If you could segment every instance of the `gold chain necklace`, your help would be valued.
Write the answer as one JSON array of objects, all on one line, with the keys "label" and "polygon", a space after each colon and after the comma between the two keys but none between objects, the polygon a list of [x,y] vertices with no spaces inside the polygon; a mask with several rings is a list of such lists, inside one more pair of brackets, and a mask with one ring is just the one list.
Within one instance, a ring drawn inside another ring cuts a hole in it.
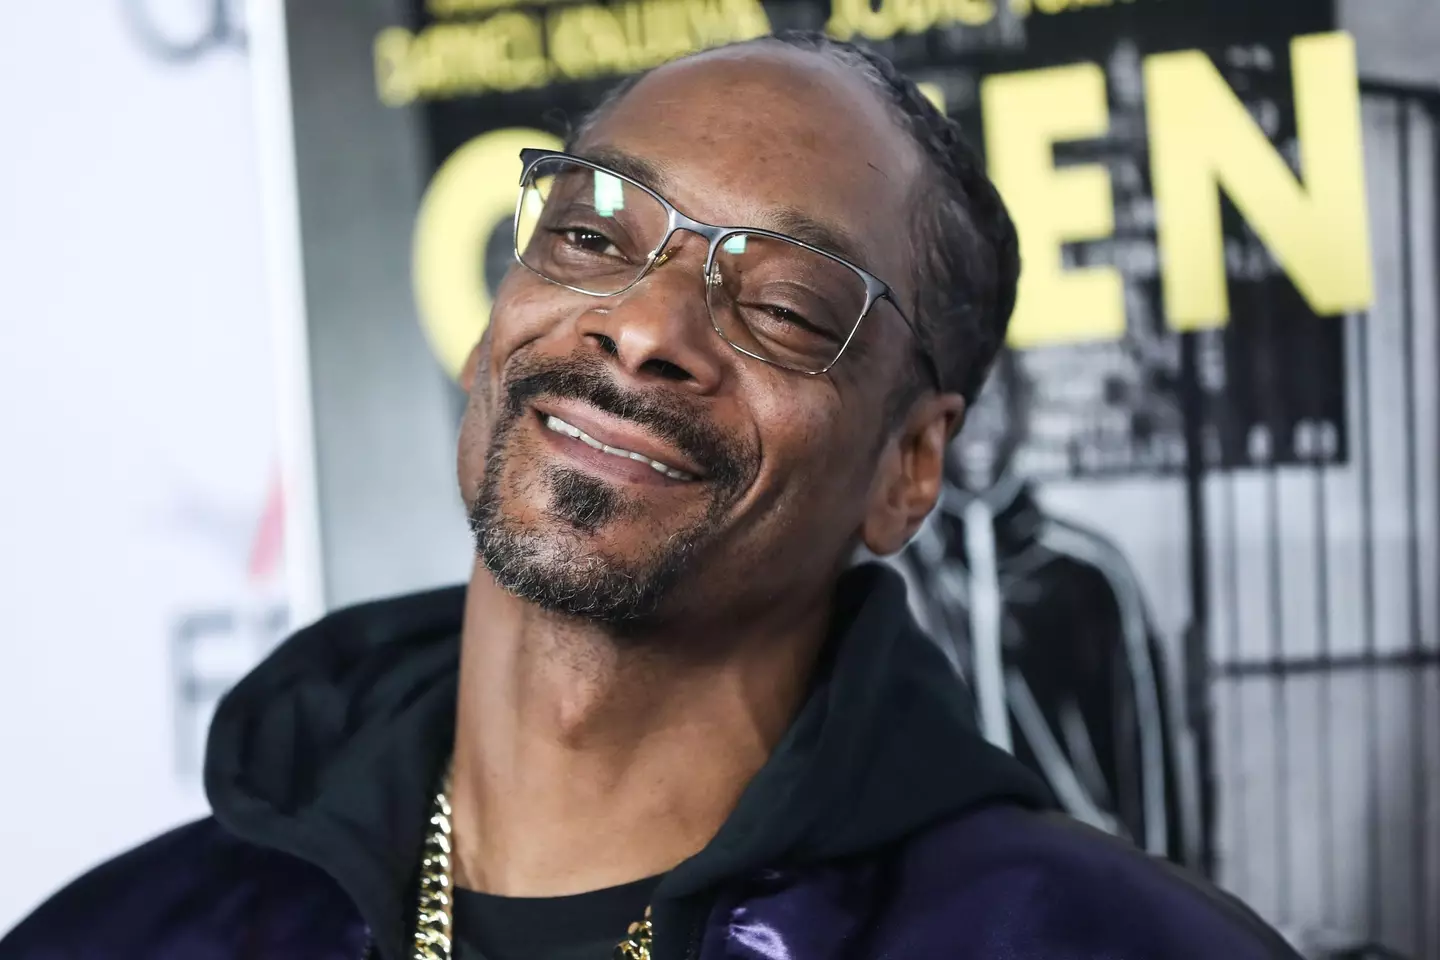
[{"label": "gold chain necklace", "polygon": [[[452,852],[452,814],[449,800],[450,776],[447,772],[443,785],[433,800],[427,835],[422,854],[415,934],[413,960],[452,960],[453,889]],[[651,944],[653,933],[651,910],[647,906],[643,920],[631,924],[626,937],[616,945],[612,960],[651,960]]]}]

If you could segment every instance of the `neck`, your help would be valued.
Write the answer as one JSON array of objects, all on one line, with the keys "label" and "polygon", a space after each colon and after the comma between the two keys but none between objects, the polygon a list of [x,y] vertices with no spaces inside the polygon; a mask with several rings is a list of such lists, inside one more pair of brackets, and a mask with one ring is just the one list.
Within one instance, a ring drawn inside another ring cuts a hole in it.
[{"label": "neck", "polygon": [[716,625],[714,633],[688,625],[666,637],[617,642],[600,628],[550,616],[500,590],[478,563],[469,588],[464,622],[452,790],[456,881],[462,887],[508,896],[556,896],[591,891],[661,874],[702,849],[723,824],[745,786],[768,758],[801,703],[828,620],[828,596],[781,623]]}]

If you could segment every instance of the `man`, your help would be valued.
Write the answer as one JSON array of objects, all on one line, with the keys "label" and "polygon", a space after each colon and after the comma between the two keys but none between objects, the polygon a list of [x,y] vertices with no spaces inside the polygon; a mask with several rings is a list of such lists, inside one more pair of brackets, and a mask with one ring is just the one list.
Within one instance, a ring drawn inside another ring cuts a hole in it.
[{"label": "man", "polygon": [[900,579],[880,566],[849,567],[858,547],[882,556],[900,550],[937,501],[946,449],[1003,338],[1018,275],[1015,235],[1001,203],[955,129],[883,60],[816,36],[791,36],[722,49],[658,68],[605,103],[561,155],[527,150],[516,229],[517,258],[463,378],[470,398],[459,441],[459,474],[479,557],[468,587],[344,610],[297,634],[225,698],[212,725],[205,779],[215,818],[182,828],[102,867],[57,896],[0,945],[0,957],[248,958],[465,957],[489,960],[955,958],[1261,958],[1292,954],[1244,908],[1103,835],[1045,812],[1048,798],[1019,764],[982,741],[944,656],[911,624]]}]

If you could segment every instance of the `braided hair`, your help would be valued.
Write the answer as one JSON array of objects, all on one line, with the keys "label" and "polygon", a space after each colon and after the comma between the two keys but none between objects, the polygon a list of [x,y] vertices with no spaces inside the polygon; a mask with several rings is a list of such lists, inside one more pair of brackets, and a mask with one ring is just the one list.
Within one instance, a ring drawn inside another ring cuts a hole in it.
[{"label": "braided hair", "polygon": [[[919,348],[935,360],[942,391],[958,393],[973,404],[1001,348],[1015,302],[1020,265],[1016,232],[1003,201],[986,174],[980,157],[967,141],[958,124],[943,113],[885,57],[869,49],[812,31],[784,31],[732,45],[772,44],[817,54],[857,73],[890,108],[898,126],[909,135],[929,164],[932,176],[917,182],[911,204],[916,229],[913,279],[917,294],[911,312],[919,332]],[[641,73],[622,82],[572,131],[571,142],[578,140],[643,77]],[[918,363],[910,365],[908,382],[900,385],[895,397],[904,407],[922,385]]]}]

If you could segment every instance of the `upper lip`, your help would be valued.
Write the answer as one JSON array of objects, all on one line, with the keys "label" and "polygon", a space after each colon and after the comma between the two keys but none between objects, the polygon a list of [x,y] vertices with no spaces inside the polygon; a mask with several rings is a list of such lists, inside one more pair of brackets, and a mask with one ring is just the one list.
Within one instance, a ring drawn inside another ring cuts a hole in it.
[{"label": "upper lip", "polygon": [[636,453],[697,478],[704,477],[704,471],[691,459],[673,447],[665,444],[634,423],[621,419],[578,401],[560,400],[547,400],[534,404],[534,408],[540,415],[557,417],[603,444]]}]

